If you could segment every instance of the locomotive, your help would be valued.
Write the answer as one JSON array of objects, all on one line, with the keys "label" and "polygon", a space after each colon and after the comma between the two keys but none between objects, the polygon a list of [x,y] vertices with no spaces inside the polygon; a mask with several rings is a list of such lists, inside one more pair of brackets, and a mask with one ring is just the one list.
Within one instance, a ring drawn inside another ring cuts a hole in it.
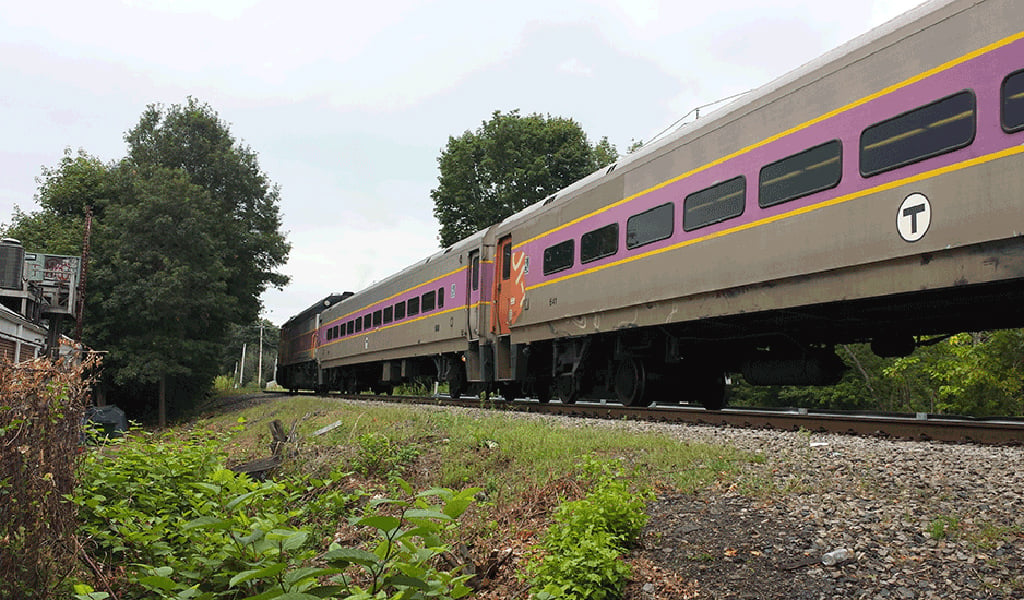
[{"label": "locomotive", "polygon": [[727,374],[738,372],[751,384],[827,385],[836,382],[845,368],[833,349],[839,343],[868,342],[881,357],[911,354],[924,335],[1017,326],[1024,322],[1024,63],[1024,12],[1015,0],[932,0],[836,49],[511,216],[359,292],[330,296],[283,324],[277,381],[288,389],[388,392],[397,383],[426,380],[446,382],[452,395],[496,389],[506,399],[526,396],[571,403],[580,398],[611,398],[628,405],[688,401],[716,410],[724,406]]}]

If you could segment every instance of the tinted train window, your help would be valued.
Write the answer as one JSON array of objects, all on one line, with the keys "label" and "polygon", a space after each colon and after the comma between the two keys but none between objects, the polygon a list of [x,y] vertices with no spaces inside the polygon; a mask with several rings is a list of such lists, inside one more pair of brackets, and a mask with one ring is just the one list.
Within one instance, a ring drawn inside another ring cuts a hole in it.
[{"label": "tinted train window", "polygon": [[838,185],[842,175],[841,144],[837,139],[793,155],[761,168],[759,179],[759,206],[763,208],[783,203],[820,191],[832,188]]},{"label": "tinted train window", "polygon": [[393,307],[388,307],[383,310],[383,323],[386,324],[393,322]]},{"label": "tinted train window", "polygon": [[407,305],[407,314],[410,316],[418,314],[420,311],[420,301],[419,297],[415,297],[408,300]]},{"label": "tinted train window", "polygon": [[567,240],[551,246],[544,250],[544,258],[543,271],[544,275],[549,275],[572,267],[574,263],[574,240]]},{"label": "tinted train window", "polygon": [[425,312],[433,310],[435,307],[435,297],[436,292],[431,291],[422,295],[421,310]]},{"label": "tinted train window", "polygon": [[360,332],[362,331],[363,319],[358,317],[354,320],[355,325],[354,332]]},{"label": "tinted train window", "polygon": [[437,308],[443,308],[444,304],[444,288],[439,288],[437,292]]},{"label": "tinted train window", "polygon": [[580,247],[581,263],[587,263],[607,256],[614,255],[618,249],[618,224],[614,223],[586,233],[581,236]]},{"label": "tinted train window", "polygon": [[860,173],[866,177],[885,172],[967,146],[974,140],[976,125],[975,118],[976,100],[972,91],[966,90],[868,127],[862,133],[860,139]]},{"label": "tinted train window", "polygon": [[328,328],[326,332],[326,339],[329,340],[333,339],[332,336],[332,328]]},{"label": "tinted train window", "polygon": [[502,255],[502,280],[509,280],[511,273],[511,261],[512,247],[510,241],[503,246]]},{"label": "tinted train window", "polygon": [[347,324],[347,334],[350,335],[354,333],[355,327],[355,321],[349,321]]},{"label": "tinted train window", "polygon": [[684,230],[689,231],[714,224],[737,216],[743,213],[745,206],[745,198],[746,182],[745,177],[741,176],[717,184],[713,186],[689,195],[684,199],[684,211],[683,224]]},{"label": "tinted train window", "polygon": [[627,249],[634,249],[653,242],[668,238],[672,235],[674,228],[674,204],[667,203],[631,217],[627,220]]},{"label": "tinted train window", "polygon": [[480,260],[478,255],[474,255],[472,261],[471,269],[472,289],[474,291],[478,290],[479,288]]},{"label": "tinted train window", "polygon": [[1024,130],[1024,69],[1008,75],[1002,83],[1001,92],[1001,121],[1004,131],[1013,132]]},{"label": "tinted train window", "polygon": [[364,318],[364,328],[366,329],[370,329],[372,325],[371,316],[370,314],[366,314]]},{"label": "tinted train window", "polygon": [[372,322],[374,327],[380,326],[382,323],[382,310],[377,310],[372,313]]},{"label": "tinted train window", "polygon": [[405,316],[406,309],[406,305],[404,301],[398,303],[394,305],[394,319],[397,321],[403,319]]}]

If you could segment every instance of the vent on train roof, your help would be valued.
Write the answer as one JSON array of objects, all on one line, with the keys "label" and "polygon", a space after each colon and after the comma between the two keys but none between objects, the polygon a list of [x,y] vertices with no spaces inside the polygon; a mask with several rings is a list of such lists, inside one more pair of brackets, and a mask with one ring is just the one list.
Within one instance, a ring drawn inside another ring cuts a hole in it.
[{"label": "vent on train roof", "polygon": [[557,194],[552,194],[544,201],[544,205],[547,205],[554,201],[557,197]]},{"label": "vent on train roof", "polygon": [[617,166],[617,163],[614,163],[610,166],[609,166],[605,173],[606,175],[612,173],[610,172],[614,171]]}]

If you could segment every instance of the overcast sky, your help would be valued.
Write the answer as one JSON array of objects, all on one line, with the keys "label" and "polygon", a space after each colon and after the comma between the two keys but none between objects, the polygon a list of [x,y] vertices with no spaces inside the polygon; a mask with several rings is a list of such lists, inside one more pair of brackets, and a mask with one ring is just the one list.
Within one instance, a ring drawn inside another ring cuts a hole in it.
[{"label": "overcast sky", "polygon": [[0,222],[9,222],[15,205],[32,212],[41,167],[57,165],[65,148],[81,149],[106,161],[124,157],[123,133],[135,125],[148,103],[181,104],[190,95],[213,106],[238,140],[257,151],[262,168],[281,189],[281,214],[293,251],[283,271],[293,279],[287,289],[265,293],[265,316],[278,324],[331,292],[356,291],[439,249],[429,193],[436,185],[437,158],[450,136],[478,128],[496,110],[544,113],[577,119],[593,142],[605,135],[623,153],[632,140],[648,140],[697,106],[757,87],[917,5],[920,0],[707,0],[520,0],[516,2],[383,0],[323,2],[232,0],[0,1]]}]

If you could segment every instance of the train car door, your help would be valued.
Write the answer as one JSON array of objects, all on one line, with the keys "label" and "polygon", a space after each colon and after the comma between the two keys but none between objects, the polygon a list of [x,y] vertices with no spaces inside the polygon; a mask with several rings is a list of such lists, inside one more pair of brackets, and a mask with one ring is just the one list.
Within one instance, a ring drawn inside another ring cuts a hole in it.
[{"label": "train car door", "polygon": [[467,326],[468,336],[470,340],[475,340],[479,338],[479,318],[481,294],[481,262],[479,250],[474,250],[469,253],[467,275],[467,315],[468,321]]},{"label": "train car door", "polygon": [[494,311],[491,316],[491,324],[492,332],[498,335],[503,335],[511,333],[511,327],[515,322],[522,311],[522,305],[525,295],[524,268],[524,254],[520,252],[513,252],[511,236],[507,236],[498,241],[493,297],[494,301]]}]

